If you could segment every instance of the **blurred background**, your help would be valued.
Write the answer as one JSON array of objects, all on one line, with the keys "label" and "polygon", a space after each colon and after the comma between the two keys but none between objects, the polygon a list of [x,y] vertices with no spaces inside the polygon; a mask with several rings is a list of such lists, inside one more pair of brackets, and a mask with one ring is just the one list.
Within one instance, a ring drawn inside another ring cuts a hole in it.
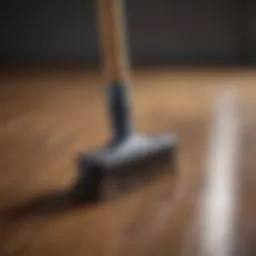
[{"label": "blurred background", "polygon": [[[133,63],[138,64],[156,65],[163,64],[175,65],[180,64],[188,65],[193,64],[206,65],[249,65],[256,63],[256,36],[255,32],[256,18],[256,3],[252,0],[203,0],[160,0],[156,1],[136,0],[128,0],[127,5],[127,12]],[[1,37],[0,48],[0,57],[2,62],[21,61],[45,61],[66,62],[70,61],[79,63],[93,64],[97,63],[98,53],[96,14],[96,3],[91,0],[52,0],[39,1],[27,0],[21,1],[14,0],[10,1],[2,1],[0,13],[1,19],[0,33]]]},{"label": "blurred background", "polygon": [[[177,172],[170,172],[169,166],[164,167],[168,174],[141,182],[136,178],[131,180],[129,190],[120,183],[110,191],[102,189],[103,200],[92,204],[73,205],[71,191],[78,176],[77,156],[82,152],[87,152],[106,144],[112,135],[105,95],[107,82],[102,75],[97,27],[97,0],[2,0],[0,4],[0,152],[0,256],[41,256],[128,255],[148,256],[163,255],[204,255],[199,250],[202,236],[195,223],[198,211],[198,199],[202,197],[201,189],[205,182],[206,158],[212,134],[213,112],[216,96],[224,88],[228,87],[237,90],[237,103],[240,107],[241,134],[233,139],[242,139],[239,148],[239,165],[233,158],[237,172],[229,181],[237,178],[239,190],[234,196],[222,183],[222,192],[231,194],[238,206],[224,217],[231,219],[237,214],[234,230],[231,235],[227,232],[227,240],[234,235],[238,242],[231,248],[235,255],[249,256],[256,255],[256,205],[255,201],[256,183],[255,172],[256,156],[256,85],[256,0],[127,0],[128,37],[132,63],[132,110],[136,128],[146,134],[164,132],[177,135],[179,139]],[[215,183],[213,195],[218,195],[219,187]],[[219,220],[213,222],[213,227],[218,227]]]}]

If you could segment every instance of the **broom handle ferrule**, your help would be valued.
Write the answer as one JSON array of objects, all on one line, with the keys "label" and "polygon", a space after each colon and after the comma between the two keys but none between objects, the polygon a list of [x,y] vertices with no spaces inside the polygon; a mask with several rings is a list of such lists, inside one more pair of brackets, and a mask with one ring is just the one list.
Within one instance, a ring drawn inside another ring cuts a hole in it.
[{"label": "broom handle ferrule", "polygon": [[131,108],[130,99],[130,95],[128,86],[129,84],[129,76],[128,72],[129,68],[127,52],[126,35],[126,20],[125,15],[124,0],[98,0],[99,16],[100,37],[104,68],[105,70],[106,78],[109,84],[108,93],[108,99],[109,109],[111,117],[112,127],[114,131],[114,144],[120,142],[129,137],[132,132],[133,125],[131,119],[130,106]]}]

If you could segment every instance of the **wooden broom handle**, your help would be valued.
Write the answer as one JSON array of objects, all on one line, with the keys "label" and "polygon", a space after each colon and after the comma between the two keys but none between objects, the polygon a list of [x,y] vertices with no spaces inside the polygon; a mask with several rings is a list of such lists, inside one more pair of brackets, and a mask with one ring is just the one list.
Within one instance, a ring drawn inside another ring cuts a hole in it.
[{"label": "wooden broom handle", "polygon": [[103,58],[103,63],[106,74],[106,78],[108,79],[108,82],[116,82],[122,85],[128,84],[128,62],[126,42],[126,31],[124,3],[124,0],[98,0],[99,22],[99,26],[101,47]]}]

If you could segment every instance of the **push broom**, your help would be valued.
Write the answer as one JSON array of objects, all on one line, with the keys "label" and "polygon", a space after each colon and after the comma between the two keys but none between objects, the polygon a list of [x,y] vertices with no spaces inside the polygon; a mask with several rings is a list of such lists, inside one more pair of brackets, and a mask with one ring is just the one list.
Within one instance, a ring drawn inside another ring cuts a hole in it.
[{"label": "push broom", "polygon": [[123,0],[98,0],[98,12],[100,29],[102,53],[104,57],[104,64],[108,85],[107,89],[109,109],[113,131],[113,138],[108,145],[99,150],[95,150],[86,154],[82,154],[79,158],[79,174],[78,179],[75,185],[74,194],[75,198],[80,201],[93,201],[98,199],[100,195],[100,187],[105,178],[110,175],[125,175],[132,172],[139,172],[144,171],[156,164],[155,167],[159,166],[159,162],[169,164],[176,159],[174,157],[177,147],[177,140],[175,135],[169,134],[160,134],[149,137],[135,132],[131,116],[131,104],[129,96],[129,68],[126,45],[125,18],[124,4]]}]

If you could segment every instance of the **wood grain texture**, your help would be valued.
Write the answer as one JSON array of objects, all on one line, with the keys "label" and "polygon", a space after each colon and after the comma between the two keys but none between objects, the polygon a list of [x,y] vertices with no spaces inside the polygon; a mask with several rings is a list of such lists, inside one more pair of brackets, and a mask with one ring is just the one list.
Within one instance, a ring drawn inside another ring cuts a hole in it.
[{"label": "wood grain texture", "polygon": [[256,72],[243,70],[196,70],[152,69],[136,70],[133,74],[134,88],[133,93],[135,121],[138,128],[144,133],[159,132],[177,132],[180,138],[179,175],[165,175],[152,182],[114,200],[106,201],[93,205],[73,206],[66,191],[73,184],[77,174],[74,160],[78,153],[102,145],[110,138],[110,134],[104,98],[104,81],[97,71],[77,69],[64,70],[60,69],[46,70],[34,69],[11,70],[2,72],[0,78],[0,149],[1,153],[0,170],[0,255],[135,255],[180,255],[191,220],[203,175],[202,169],[208,140],[209,125],[213,97],[216,90],[227,84],[234,84],[238,86],[240,99],[243,104],[244,136],[243,164],[240,171],[241,177],[241,204],[239,224],[239,255],[253,255],[255,251],[255,208],[254,197],[255,177],[254,170],[255,164],[254,121],[253,114],[256,102]]}]

